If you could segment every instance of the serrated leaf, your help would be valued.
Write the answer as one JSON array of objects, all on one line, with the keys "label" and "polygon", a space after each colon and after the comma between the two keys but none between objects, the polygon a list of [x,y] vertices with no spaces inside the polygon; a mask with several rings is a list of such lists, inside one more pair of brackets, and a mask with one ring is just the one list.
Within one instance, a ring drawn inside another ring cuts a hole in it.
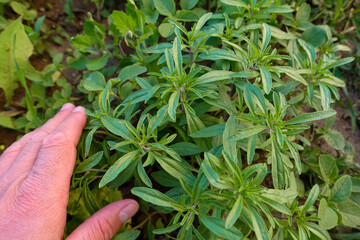
[{"label": "serrated leaf", "polygon": [[121,11],[114,10],[111,15],[113,22],[116,27],[121,33],[124,37],[128,31],[134,31],[134,30],[136,27],[136,23],[134,19],[132,17]]}]

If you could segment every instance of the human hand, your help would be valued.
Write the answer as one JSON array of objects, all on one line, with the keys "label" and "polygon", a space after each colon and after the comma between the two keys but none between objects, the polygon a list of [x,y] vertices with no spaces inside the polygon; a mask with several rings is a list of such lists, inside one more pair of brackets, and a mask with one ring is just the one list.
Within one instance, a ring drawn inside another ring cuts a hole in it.
[{"label": "human hand", "polygon": [[[86,122],[86,115],[83,107],[76,107],[71,104],[65,104],[55,117],[46,122],[43,126],[24,136],[8,148],[0,157],[0,239],[62,239],[66,220],[66,210],[68,201],[70,181],[76,158],[76,146],[78,142],[83,128]],[[84,222],[67,238],[68,240],[79,239],[96,240],[111,239],[122,224],[135,214],[138,209],[138,205],[136,201],[128,199],[109,204]]]}]

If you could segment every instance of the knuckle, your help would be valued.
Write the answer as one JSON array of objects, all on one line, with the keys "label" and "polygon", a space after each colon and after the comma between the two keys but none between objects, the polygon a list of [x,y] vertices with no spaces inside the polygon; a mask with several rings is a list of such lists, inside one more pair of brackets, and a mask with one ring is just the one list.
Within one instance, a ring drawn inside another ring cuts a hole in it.
[{"label": "knuckle", "polygon": [[19,186],[17,189],[16,194],[16,200],[15,205],[20,208],[23,209],[30,209],[35,206],[41,204],[45,203],[48,198],[48,191],[44,188],[44,184],[42,184],[42,180],[43,181],[41,176],[28,176]]},{"label": "knuckle", "polygon": [[43,139],[47,137],[49,135],[49,131],[45,129],[39,129],[39,131],[35,132],[30,138],[28,142],[34,142],[43,141]]},{"label": "knuckle", "polygon": [[48,148],[59,147],[69,146],[71,143],[65,133],[61,131],[55,131],[47,136],[44,140],[42,145],[43,145],[44,148]]}]

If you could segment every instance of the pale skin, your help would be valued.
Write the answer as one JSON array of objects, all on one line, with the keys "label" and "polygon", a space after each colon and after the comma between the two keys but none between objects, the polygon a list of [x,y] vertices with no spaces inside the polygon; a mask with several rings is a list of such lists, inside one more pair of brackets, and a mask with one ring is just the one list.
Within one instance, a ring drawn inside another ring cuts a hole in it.
[{"label": "pale skin", "polygon": [[[76,158],[76,146],[86,122],[86,115],[83,107],[76,107],[71,104],[65,104],[55,116],[39,128],[27,134],[8,148],[0,157],[0,239],[62,239],[66,221],[66,209],[68,202],[70,182]],[[139,208],[136,201],[128,199],[112,203],[97,212],[83,223],[68,236],[67,240],[104,240],[111,239],[123,223],[135,214]]]}]

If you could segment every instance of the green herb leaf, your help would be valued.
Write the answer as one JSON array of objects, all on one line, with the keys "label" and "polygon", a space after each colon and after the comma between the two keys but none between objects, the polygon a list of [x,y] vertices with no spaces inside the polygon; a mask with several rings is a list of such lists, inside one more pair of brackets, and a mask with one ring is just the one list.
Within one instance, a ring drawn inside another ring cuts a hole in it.
[{"label": "green herb leaf", "polygon": [[201,153],[202,151],[203,150],[196,145],[196,144],[188,142],[181,142],[168,146],[176,152],[181,156],[189,156]]},{"label": "green herb leaf", "polygon": [[159,206],[168,207],[172,208],[174,204],[177,205],[177,203],[175,201],[159,191],[154,189],[143,187],[134,187],[133,189],[132,187],[131,193],[141,198],[146,201]]},{"label": "green herb leaf", "polygon": [[351,181],[351,177],[347,175],[345,175],[341,177],[335,182],[333,189],[332,187],[331,192],[331,197],[330,195],[331,200],[337,203],[342,203],[346,202],[349,198],[351,194],[352,185]]},{"label": "green herb leaf", "polygon": [[232,208],[227,217],[225,224],[225,228],[228,229],[233,226],[233,225],[239,217],[241,213],[244,202],[243,196],[240,193],[236,200]]},{"label": "green herb leaf", "polygon": [[261,51],[264,52],[268,46],[269,43],[271,39],[271,30],[268,24],[264,23],[263,23],[262,27],[263,29],[263,33],[262,44]]},{"label": "green herb leaf", "polygon": [[318,212],[318,216],[321,220],[319,222],[320,227],[321,227],[327,230],[330,229],[334,228],[337,225],[338,219],[337,213],[330,207],[329,206],[325,198],[322,198],[320,201]]},{"label": "green herb leaf", "polygon": [[224,134],[223,133],[225,128],[225,124],[218,124],[200,130],[189,135],[194,138],[201,138],[212,137],[220,135]]},{"label": "green herb leaf", "polygon": [[92,168],[98,164],[101,160],[103,157],[103,151],[102,151],[95,153],[95,154],[88,158],[84,161],[79,164],[74,171],[74,173],[77,173],[84,172]]},{"label": "green herb leaf", "polygon": [[90,60],[90,61],[86,63],[86,67],[90,70],[95,71],[102,69],[107,63],[109,56],[110,55],[106,53],[105,55],[99,58],[95,58]]},{"label": "green herb leaf", "polygon": [[158,10],[161,15],[167,16],[171,16],[175,14],[176,7],[175,4],[174,0],[154,0],[154,4],[157,11]]},{"label": "green herb leaf", "polygon": [[284,122],[285,125],[291,125],[308,122],[314,121],[330,117],[336,114],[336,111],[332,110],[322,110],[324,111],[320,111],[313,113],[306,113],[299,116],[295,117],[290,120]]},{"label": "green herb leaf", "polygon": [[311,44],[315,47],[319,47],[320,46],[326,41],[326,34],[323,28],[319,26],[314,26],[307,29],[302,33],[301,38],[302,39]]},{"label": "green herb leaf", "polygon": [[229,140],[232,141],[237,141],[254,135],[259,133],[268,128],[269,127],[265,126],[258,125],[256,126],[250,127],[243,130],[241,130],[230,138]]},{"label": "green herb leaf", "polygon": [[116,135],[120,136],[126,140],[129,140],[133,138],[123,121],[107,116],[101,118],[101,121],[106,128],[111,132]]},{"label": "green herb leaf", "polygon": [[180,94],[179,91],[176,91],[172,93],[169,100],[168,109],[168,113],[170,118],[174,121],[176,121],[176,110],[179,103],[179,98]]},{"label": "green herb leaf", "polygon": [[272,80],[271,75],[269,71],[265,66],[261,65],[259,65],[259,67],[261,75],[263,86],[264,90],[266,94],[269,94],[272,87]]},{"label": "green herb leaf", "polygon": [[129,65],[131,66],[127,66],[120,70],[118,77],[123,82],[129,79],[137,76],[147,71],[147,68],[142,66],[136,65]]},{"label": "green herb leaf", "polygon": [[306,200],[303,206],[302,207],[302,212],[306,213],[315,202],[316,201],[319,194],[319,186],[316,184],[315,184],[310,191]]},{"label": "green herb leaf", "polygon": [[233,240],[238,239],[242,239],[243,235],[238,229],[232,226],[227,229],[225,227],[225,222],[222,220],[211,216],[199,215],[199,219],[201,222],[203,224],[211,231],[217,235],[226,239]]},{"label": "green herb leaf", "polygon": [[135,150],[126,154],[121,157],[110,167],[102,178],[99,184],[99,186],[100,188],[104,186],[108,183],[116,178],[124,169],[130,165],[134,158],[135,159],[139,154],[139,150]]},{"label": "green herb leaf", "polygon": [[330,129],[325,133],[324,137],[325,141],[333,148],[337,150],[343,150],[345,146],[345,140],[342,134],[336,130]]},{"label": "green herb leaf", "polygon": [[103,75],[99,72],[97,71],[90,74],[89,77],[84,80],[84,88],[89,91],[103,91],[106,85],[105,79]]}]

